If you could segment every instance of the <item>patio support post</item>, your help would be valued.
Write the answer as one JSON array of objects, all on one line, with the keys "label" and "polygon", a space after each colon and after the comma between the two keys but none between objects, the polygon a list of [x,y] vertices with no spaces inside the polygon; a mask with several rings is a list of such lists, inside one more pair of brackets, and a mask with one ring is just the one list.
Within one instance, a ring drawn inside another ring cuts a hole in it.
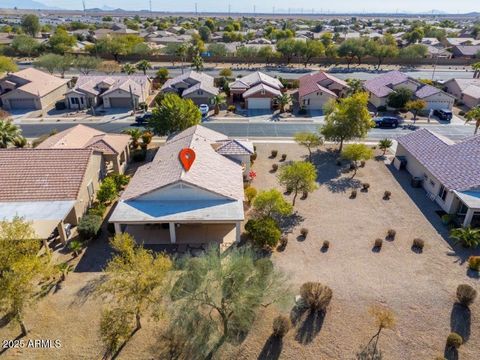
[{"label": "patio support post", "polygon": [[236,222],[236,242],[239,242],[240,241],[241,229],[241,222]]},{"label": "patio support post", "polygon": [[59,234],[60,240],[63,245],[66,245],[67,237],[64,226],[64,222],[63,220],[57,225],[57,229]]},{"label": "patio support post", "polygon": [[114,223],[115,234],[120,234],[122,233],[121,228],[121,224],[118,223]]},{"label": "patio support post", "polygon": [[119,155],[114,158],[113,166],[115,174],[119,174],[123,173],[121,171],[120,161],[119,156],[121,155]]},{"label": "patio support post", "polygon": [[176,239],[175,224],[174,222],[170,222],[169,225],[170,235],[170,239],[172,244],[176,243]]},{"label": "patio support post", "polygon": [[470,208],[468,208],[467,212],[464,219],[463,226],[463,227],[467,227],[470,226],[471,222],[473,218],[474,212],[474,210]]}]

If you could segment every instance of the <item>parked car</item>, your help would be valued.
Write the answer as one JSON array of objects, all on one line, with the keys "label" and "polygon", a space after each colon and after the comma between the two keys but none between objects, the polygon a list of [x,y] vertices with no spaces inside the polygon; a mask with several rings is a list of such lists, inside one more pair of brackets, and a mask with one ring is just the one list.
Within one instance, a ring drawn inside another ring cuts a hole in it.
[{"label": "parked car", "polygon": [[437,109],[439,110],[434,110],[433,114],[439,118],[441,120],[447,121],[451,121],[453,114],[451,110],[445,109]]},{"label": "parked car", "polygon": [[209,106],[206,104],[202,104],[199,106],[200,112],[201,110],[202,117],[204,117],[208,115],[209,110]]},{"label": "parked car", "polygon": [[375,127],[383,128],[386,127],[397,128],[399,123],[397,118],[393,117],[379,117],[374,119],[375,123]]},{"label": "parked car", "polygon": [[136,116],[135,118],[135,122],[140,125],[142,125],[148,122],[152,117],[152,113],[147,112]]}]

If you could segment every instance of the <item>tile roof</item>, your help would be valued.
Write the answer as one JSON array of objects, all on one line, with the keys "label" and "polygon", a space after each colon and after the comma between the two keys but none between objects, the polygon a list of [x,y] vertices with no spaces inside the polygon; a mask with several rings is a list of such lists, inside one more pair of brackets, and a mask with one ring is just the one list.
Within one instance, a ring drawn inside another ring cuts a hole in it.
[{"label": "tile roof", "polygon": [[439,93],[443,91],[431,85],[425,85],[421,87],[415,92],[415,94],[416,96],[421,99],[422,99]]},{"label": "tile roof", "polygon": [[[33,95],[40,96],[44,96],[64,85],[70,81],[67,79],[62,79],[58,77],[48,74],[42,71],[38,70],[34,68],[27,68],[11,74],[6,78],[16,83],[15,78],[19,78],[28,82],[24,85],[20,85],[17,89]],[[5,95],[9,93],[3,94]]]},{"label": "tile roof", "polygon": [[233,139],[231,140],[227,140],[219,141],[213,146],[217,153],[224,155],[250,155],[254,153],[253,144],[250,142]]},{"label": "tile roof", "polygon": [[275,96],[279,96],[282,94],[280,90],[276,88],[272,87],[267,84],[261,83],[259,83],[259,84],[255,86],[250,88],[241,95],[245,98],[249,98],[248,97],[257,93],[262,90],[271,94]]},{"label": "tile roof", "polygon": [[80,124],[77,125],[49,137],[45,141],[38,145],[37,149],[77,149],[88,148],[100,151],[105,154],[120,154],[130,142],[130,135],[118,134],[108,134],[90,127]]},{"label": "tile roof", "polygon": [[196,85],[200,83],[207,89],[210,91],[214,91],[213,88],[218,92],[214,85],[214,78],[207,74],[191,70],[174,78],[167,80],[161,88],[161,91],[175,90],[173,86],[177,84],[182,83],[189,85],[189,87]]},{"label": "tile roof", "polygon": [[[164,146],[160,147],[155,157],[151,162],[140,167],[132,178],[121,198],[123,200],[131,200],[161,188],[181,181],[233,200],[243,200],[243,186],[242,167],[216,152],[212,146],[216,142],[228,139],[225,135],[203,127],[196,125],[178,134],[167,141]],[[196,158],[189,171],[185,172],[178,158],[180,150],[184,148],[192,148],[196,153]]]},{"label": "tile roof", "polygon": [[[237,81],[239,80],[243,83],[248,85],[250,87],[256,86],[258,84],[262,83],[272,88],[279,90],[283,88],[283,86],[279,80],[263,73],[258,71],[253,73],[252,73],[241,78],[242,79],[237,79]],[[236,82],[232,83],[233,84]]]},{"label": "tile roof", "polygon": [[398,142],[411,154],[449,190],[466,190],[480,186],[480,135],[472,137],[458,143],[454,143],[427,129],[421,129],[398,138]]},{"label": "tile roof", "polygon": [[326,80],[330,80],[335,83],[348,88],[349,87],[346,82],[324,72],[321,71],[316,73],[310,73],[299,78],[299,96],[302,97],[315,92],[320,91],[326,92],[334,97],[338,97],[335,93],[324,86],[320,85],[320,83]]},{"label": "tile roof", "polygon": [[92,155],[93,151],[89,149],[0,149],[0,202],[14,201],[73,200],[77,198],[84,176]]},{"label": "tile roof", "polygon": [[185,96],[192,93],[196,92],[197,90],[201,90],[206,92],[212,95],[218,95],[219,93],[219,89],[209,84],[204,82],[200,82],[188,88],[183,91],[182,96]]},{"label": "tile roof", "polygon": [[370,80],[367,80],[364,84],[364,88],[376,96],[381,98],[386,96],[392,92],[392,87],[401,84],[405,82],[409,79],[407,75],[401,72],[397,71],[390,71],[380,76]]},{"label": "tile roof", "polygon": [[[104,96],[118,89],[121,89],[128,92],[131,86],[133,93],[138,96],[142,96],[142,86],[145,92],[145,87],[149,81],[148,76],[140,75],[104,75],[106,76],[98,75],[80,75],[74,87],[68,92],[74,92],[89,93],[93,95],[97,95]],[[104,83],[110,86],[108,90],[103,93],[97,87],[100,83]]]},{"label": "tile roof", "polygon": [[463,55],[466,56],[475,56],[479,51],[480,53],[480,45],[458,45],[454,47]]}]

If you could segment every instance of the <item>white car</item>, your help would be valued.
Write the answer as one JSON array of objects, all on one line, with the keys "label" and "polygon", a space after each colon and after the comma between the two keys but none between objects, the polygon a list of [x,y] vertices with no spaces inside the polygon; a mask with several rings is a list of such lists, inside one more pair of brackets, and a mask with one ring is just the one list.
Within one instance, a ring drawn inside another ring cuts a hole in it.
[{"label": "white car", "polygon": [[206,104],[201,104],[199,107],[200,110],[203,117],[207,116],[209,111],[209,106]]}]

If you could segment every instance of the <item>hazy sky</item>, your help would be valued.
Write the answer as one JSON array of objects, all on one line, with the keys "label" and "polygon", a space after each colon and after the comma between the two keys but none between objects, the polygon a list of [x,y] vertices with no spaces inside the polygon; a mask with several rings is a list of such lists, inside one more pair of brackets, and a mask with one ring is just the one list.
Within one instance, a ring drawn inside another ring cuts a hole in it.
[{"label": "hazy sky", "polygon": [[[400,1],[354,0],[321,1],[305,0],[245,0],[241,1],[225,0],[152,0],[152,9],[158,11],[193,11],[196,2],[198,6],[198,11],[207,11],[226,12],[230,3],[232,12],[253,12],[253,7],[256,6],[256,11],[271,13],[274,5],[277,12],[287,12],[289,7],[294,12],[300,12],[303,7],[304,13],[319,12],[392,12],[398,11],[417,12],[423,12],[435,9],[452,13],[463,12],[480,11],[480,0],[404,0]],[[103,5],[131,10],[149,9],[149,0],[85,0],[87,8],[102,7]],[[82,7],[82,0],[37,0],[47,5],[70,9],[78,9]]]}]

